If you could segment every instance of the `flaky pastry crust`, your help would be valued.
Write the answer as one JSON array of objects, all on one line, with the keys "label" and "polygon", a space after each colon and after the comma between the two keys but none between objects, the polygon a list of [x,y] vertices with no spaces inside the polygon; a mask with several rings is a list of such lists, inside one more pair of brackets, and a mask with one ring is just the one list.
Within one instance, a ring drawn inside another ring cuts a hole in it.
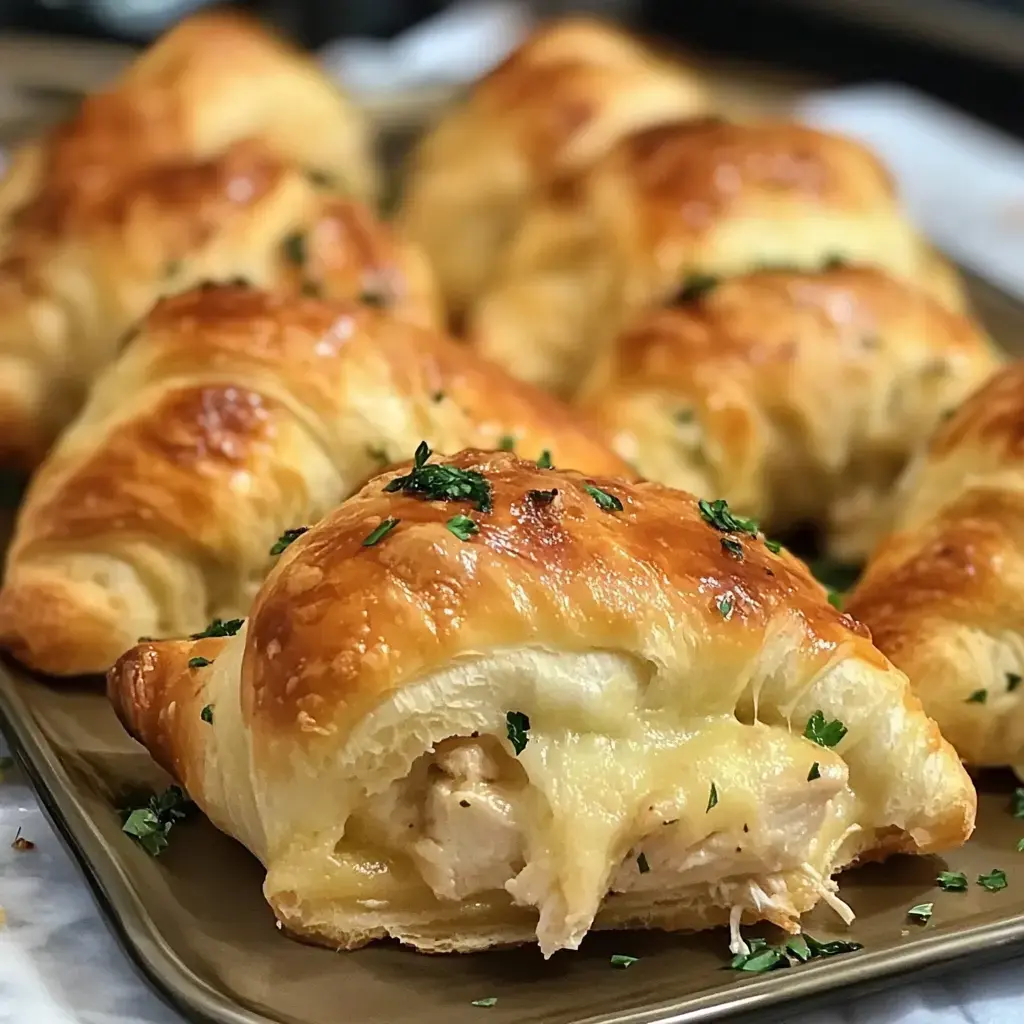
[{"label": "flaky pastry crust", "polygon": [[270,562],[267,551],[284,529],[313,523],[383,465],[409,456],[423,438],[441,451],[512,443],[535,457],[547,448],[567,464],[627,474],[629,469],[596,439],[595,429],[547,396],[507,377],[445,337],[357,303],[271,294],[241,284],[204,287],[160,300],[119,358],[98,380],[88,403],[39,469],[21,507],[0,598],[0,644],[33,668],[59,675],[103,671],[141,635],[180,635],[198,630],[213,616],[243,615]]},{"label": "flaky pastry crust", "polygon": [[568,17],[543,24],[497,68],[476,84],[466,100],[447,114],[419,145],[413,157],[400,217],[405,230],[428,251],[453,314],[460,316],[485,287],[516,228],[548,181],[587,165],[625,134],[655,123],[706,112],[709,101],[703,85],[689,69],[665,61],[612,25],[584,17]]},{"label": "flaky pastry crust", "polygon": [[[184,22],[149,49],[109,89],[86,98],[73,118],[18,151],[0,185],[0,465],[31,469],[79,406],[96,374],[114,356],[120,336],[162,295],[204,279],[250,276],[259,284],[291,286],[297,276],[280,257],[284,239],[323,221],[322,236],[338,218],[360,225],[356,233],[322,242],[370,275],[363,238],[383,232],[351,204],[374,194],[368,140],[361,118],[313,63],[238,15],[204,14]],[[422,292],[428,273],[421,256],[410,252],[399,260],[399,277],[412,263],[413,291]],[[429,295],[419,295],[417,315],[437,316],[431,282]]]},{"label": "flaky pastry crust", "polygon": [[709,119],[655,127],[629,135],[590,168],[557,184],[544,203],[535,205],[508,250],[500,271],[470,316],[468,332],[479,350],[518,376],[561,393],[571,393],[616,331],[636,312],[667,302],[696,282],[768,268],[816,271],[837,261],[876,266],[936,293],[949,307],[963,308],[957,275],[920,239],[900,210],[889,174],[872,153],[850,139],[791,123],[730,123]]},{"label": "flaky pastry crust", "polygon": [[907,673],[919,697],[968,765],[1014,767],[1020,775],[1024,768],[1024,599],[1024,364],[1014,362],[978,390],[936,431],[926,452],[911,465],[896,494],[894,528],[875,551],[849,602],[852,612],[867,622],[878,646]]},{"label": "flaky pastry crust", "polygon": [[[656,485],[540,468],[511,454],[465,451],[444,462],[450,472],[480,474],[487,494],[450,502],[407,490],[408,465],[378,477],[289,547],[262,587],[247,624],[231,639],[146,643],[125,654],[107,677],[110,697],[124,724],[187,789],[217,825],[249,847],[267,867],[266,896],[286,929],[339,949],[388,935],[430,952],[538,940],[545,955],[576,946],[589,927],[700,928],[729,921],[768,919],[790,930],[820,898],[840,908],[830,874],[856,858],[938,850],[964,842],[973,827],[975,795],[964,769],[899,672],[873,647],[860,624],[833,608],[801,562],[749,532],[719,530],[688,494]],[[817,713],[846,727],[846,737],[817,743],[800,734]],[[473,521],[476,532],[452,528],[457,514]]]},{"label": "flaky pastry crust", "polygon": [[702,494],[723,494],[741,514],[756,516],[772,534],[811,524],[820,526],[828,553],[846,562],[863,562],[887,523],[887,499],[895,480],[913,453],[923,446],[935,425],[998,367],[1001,358],[983,330],[963,315],[950,311],[925,292],[876,269],[840,267],[815,274],[771,270],[724,280],[673,306],[641,315],[613,341],[609,355],[596,366],[580,397],[581,407],[606,430],[611,444],[647,478]]}]

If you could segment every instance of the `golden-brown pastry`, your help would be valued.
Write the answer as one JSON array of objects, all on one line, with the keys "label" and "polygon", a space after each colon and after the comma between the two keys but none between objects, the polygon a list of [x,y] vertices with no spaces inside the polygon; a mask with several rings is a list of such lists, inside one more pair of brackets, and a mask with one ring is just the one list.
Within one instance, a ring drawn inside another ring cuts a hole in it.
[{"label": "golden-brown pastry", "polygon": [[582,390],[581,406],[602,426],[614,447],[643,477],[698,493],[723,495],[740,514],[757,517],[771,533],[811,524],[819,526],[831,554],[845,561],[862,561],[887,523],[887,494],[911,455],[922,446],[937,423],[999,365],[999,355],[982,330],[963,315],[949,311],[920,289],[872,268],[838,268],[815,274],[784,271],[762,271],[712,284],[676,306],[642,314],[619,335]]},{"label": "golden-brown pastry", "polygon": [[704,87],[691,71],[663,60],[635,40],[610,25],[584,17],[567,17],[543,25],[495,70],[478,82],[466,100],[443,118],[418,147],[412,162],[400,219],[406,229],[428,252],[451,310],[457,317],[480,294],[498,263],[500,255],[538,192],[553,178],[586,165],[625,134],[653,124],[706,112],[708,100]]},{"label": "golden-brown pastry", "polygon": [[893,530],[875,552],[849,601],[850,611],[869,626],[877,645],[907,673],[918,695],[967,763],[980,766],[1009,765],[1024,776],[1024,555],[1024,363],[1015,363],[1000,372],[965,402],[935,434],[926,453],[910,467],[897,495],[897,515]]},{"label": "golden-brown pastry", "polygon": [[[365,130],[355,112],[308,58],[283,46],[241,17],[204,14],[182,24],[141,57],[110,90],[86,98],[76,116],[20,151],[0,186],[0,466],[32,467],[83,401],[90,382],[115,353],[119,338],[161,295],[207,277],[251,276],[257,283],[287,286],[296,275],[280,257],[284,242],[323,215],[333,221],[340,215],[323,209],[332,196],[368,197],[373,190]],[[365,226],[365,214],[341,213],[343,219],[357,218],[360,227],[332,244],[348,260],[372,270],[365,238],[380,230]],[[329,249],[331,227],[321,227],[322,245]],[[417,260],[416,279],[423,279],[422,257]]]},{"label": "golden-brown pastry", "polygon": [[[591,927],[695,929],[731,922],[737,951],[740,921],[768,920],[790,932],[819,900],[851,920],[831,875],[855,860],[946,849],[962,843],[972,831],[976,796],[959,761],[898,672],[852,619],[833,609],[802,563],[737,525],[725,508],[661,486],[541,469],[510,454],[471,452],[380,475],[287,550],[259,593],[248,621],[233,637],[142,644],[126,654],[108,676],[110,697],[126,726],[186,788],[217,826],[242,841],[266,866],[265,894],[285,929],[335,948],[351,948],[387,935],[434,953],[537,940],[544,955],[576,946]],[[441,501],[438,484],[462,481],[465,496]]]},{"label": "golden-brown pastry", "polygon": [[900,210],[890,177],[874,155],[852,140],[790,123],[736,124],[707,120],[658,127],[629,136],[590,169],[553,189],[545,203],[536,203],[506,254],[501,269],[471,315],[467,331],[481,352],[519,377],[561,393],[571,393],[605,344],[632,313],[668,301],[695,282],[774,266],[813,271],[837,262],[874,265],[936,292],[948,306],[963,307],[956,273],[922,242]]},{"label": "golden-brown pastry", "polygon": [[547,396],[513,380],[450,340],[363,305],[274,295],[238,285],[202,288],[160,301],[120,357],[97,382],[86,406],[34,476],[19,516],[0,596],[0,644],[33,668],[58,675],[103,671],[140,636],[180,635],[196,631],[210,618],[243,615],[272,560],[267,553],[282,531],[314,522],[386,463],[407,458],[422,439],[441,451],[509,445],[536,457],[548,448],[561,463],[593,471],[630,472],[597,438],[594,429]]}]

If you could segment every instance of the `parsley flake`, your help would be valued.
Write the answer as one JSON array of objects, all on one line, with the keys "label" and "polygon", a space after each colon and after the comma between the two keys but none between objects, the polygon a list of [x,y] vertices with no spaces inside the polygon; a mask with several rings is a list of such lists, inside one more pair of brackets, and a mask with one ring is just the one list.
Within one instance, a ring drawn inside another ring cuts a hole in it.
[{"label": "parsley flake", "polygon": [[859,943],[843,940],[834,940],[822,943],[812,936],[805,934],[790,937],[782,946],[770,946],[765,939],[756,938],[749,941],[749,953],[735,955],[728,966],[732,969],[752,973],[759,973],[791,967],[793,962],[801,964],[817,958],[829,957],[859,950],[863,948]]},{"label": "parsley flake", "polygon": [[1024,852],[1024,839],[1018,840],[1017,848],[1017,852]]},{"label": "parsley flake", "polygon": [[236,619],[223,620],[215,617],[203,631],[191,635],[188,639],[195,640],[207,638],[215,638],[234,636],[243,625],[244,620],[240,618]]},{"label": "parsley flake", "polygon": [[550,450],[544,449],[536,461],[537,467],[541,469],[554,469]]},{"label": "parsley flake", "polygon": [[812,958],[810,949],[802,935],[791,936],[785,943],[784,948],[787,954],[800,963],[806,962]]},{"label": "parsley flake", "polygon": [[840,742],[847,733],[847,729],[841,721],[837,720],[827,722],[823,712],[819,709],[812,714],[808,720],[803,733],[804,737],[826,748],[833,748]]},{"label": "parsley flake", "polygon": [[713,781],[710,786],[709,797],[706,809],[706,814],[717,805],[719,801],[718,795],[715,783]]},{"label": "parsley flake", "polygon": [[645,854],[642,851],[637,858],[638,869],[640,874],[644,874],[649,873],[650,867]]},{"label": "parsley flake", "polygon": [[414,467],[410,473],[391,480],[383,489],[389,493],[400,492],[409,496],[417,496],[429,501],[466,501],[474,503],[479,511],[490,512],[492,505],[491,486],[488,480],[479,472],[439,463],[427,464],[432,451],[424,441],[420,443],[414,457]]},{"label": "parsley flake", "polygon": [[282,241],[282,247],[285,257],[294,265],[300,267],[305,265],[307,259],[306,236],[300,232],[295,232],[285,237]]},{"label": "parsley flake", "polygon": [[774,554],[779,554],[783,545],[780,542],[773,540],[765,539],[764,543],[766,548]]},{"label": "parsley flake", "polygon": [[717,287],[720,281],[717,277],[703,273],[691,273],[684,281],[676,298],[676,302],[683,303],[693,302],[703,298]]},{"label": "parsley flake", "polygon": [[840,611],[843,609],[843,595],[837,591],[829,589],[827,597],[828,603],[834,608]]},{"label": "parsley flake", "polygon": [[202,721],[208,724],[213,724],[213,705],[207,704],[202,708],[200,716]]},{"label": "parsley flake", "polygon": [[753,519],[735,515],[731,512],[725,499],[717,499],[711,502],[701,498],[698,502],[698,508],[705,521],[721,532],[730,533],[735,532],[746,533],[756,537],[759,527],[757,521]]},{"label": "parsley flake", "polygon": [[721,547],[726,553],[738,560],[743,560],[743,548],[740,542],[729,537],[721,538]]},{"label": "parsley flake", "polygon": [[990,892],[995,892],[1000,891],[1006,888],[1008,884],[1005,872],[1000,869],[993,869],[989,873],[979,875],[977,879],[977,883],[986,890]]},{"label": "parsley flake", "polygon": [[308,527],[303,526],[286,530],[283,532],[271,548],[269,552],[270,556],[276,556],[281,554],[299,537],[308,531]]},{"label": "parsley flake", "polygon": [[967,892],[968,882],[966,875],[962,872],[954,872],[944,871],[939,873],[936,879],[936,883],[943,891],[950,892]]},{"label": "parsley flake", "polygon": [[1020,819],[1024,819],[1024,788],[1019,787],[1014,790],[1011,806],[1011,813],[1014,818]]},{"label": "parsley flake", "polygon": [[513,435],[504,435],[499,438],[498,445],[499,450],[507,452],[514,452],[516,440]]},{"label": "parsley flake", "polygon": [[923,925],[927,923],[933,915],[934,903],[929,902],[916,905],[910,908],[907,912],[907,917]]},{"label": "parsley flake", "polygon": [[449,531],[461,541],[468,541],[473,534],[479,533],[479,526],[470,518],[464,515],[460,514],[452,517],[447,521],[446,526]]},{"label": "parsley flake", "polygon": [[1011,673],[1007,672],[1005,676],[1007,684],[1007,692],[1014,692],[1020,685],[1022,681],[1022,676],[1016,673]]},{"label": "parsley flake", "polygon": [[371,547],[375,545],[394,529],[400,523],[400,519],[393,517],[387,517],[380,522],[366,537],[362,542],[362,547]]},{"label": "parsley flake", "polygon": [[485,997],[471,1002],[471,1005],[476,1007],[489,1008],[497,1004],[497,997]]},{"label": "parsley flake", "polygon": [[821,943],[812,936],[805,933],[804,937],[810,950],[812,958],[817,957],[828,957],[857,951],[863,948],[862,944],[853,941],[841,940],[833,940]]},{"label": "parsley flake", "polygon": [[815,761],[812,765],[807,776],[807,781],[813,781],[818,779],[821,777],[819,767],[819,762]]},{"label": "parsley flake", "polygon": [[167,837],[174,824],[185,819],[194,810],[194,806],[179,786],[171,786],[163,794],[151,796],[144,806],[123,811],[122,831],[131,837],[151,856],[157,857],[168,845]]},{"label": "parsley flake", "polygon": [[728,621],[731,619],[734,609],[734,601],[731,595],[726,594],[719,597],[716,601],[716,605],[724,620]]},{"label": "parsley flake", "polygon": [[196,669],[208,666],[214,662],[212,660],[201,656],[197,656],[189,659],[187,664],[190,669]]},{"label": "parsley flake", "polygon": [[619,498],[602,490],[590,483],[584,485],[586,491],[594,500],[600,509],[607,512],[619,512],[623,511],[623,505]]},{"label": "parsley flake", "polygon": [[516,755],[520,755],[528,743],[528,734],[530,727],[530,721],[527,715],[518,711],[509,711],[506,715],[507,737],[511,744]]},{"label": "parsley flake", "polygon": [[734,957],[730,965],[731,969],[752,973],[762,973],[777,969],[790,968],[790,962],[783,948],[764,945],[766,947],[755,950],[752,948],[750,954],[740,954]]},{"label": "parsley flake", "polygon": [[978,689],[971,694],[964,702],[968,703],[986,704],[988,694],[986,689]]},{"label": "parsley flake", "polygon": [[614,954],[610,957],[610,961],[611,966],[621,969],[625,969],[637,962],[639,958],[632,956],[621,954]]}]

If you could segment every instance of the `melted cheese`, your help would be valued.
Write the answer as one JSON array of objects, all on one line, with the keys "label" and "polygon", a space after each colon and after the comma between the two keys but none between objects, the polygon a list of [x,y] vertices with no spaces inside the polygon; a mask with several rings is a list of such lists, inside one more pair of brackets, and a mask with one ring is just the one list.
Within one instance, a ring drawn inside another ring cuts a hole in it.
[{"label": "melted cheese", "polygon": [[[341,843],[295,850],[268,874],[268,890],[289,891],[304,901],[346,903],[411,912],[436,910],[440,916],[499,918],[517,904],[536,913],[538,941],[546,957],[561,948],[576,948],[604,905],[642,918],[651,905],[707,903],[730,909],[738,948],[741,913],[795,928],[801,912],[821,898],[846,912],[829,879],[840,847],[855,827],[857,809],[844,762],[834,753],[776,726],[741,724],[732,715],[680,724],[649,714],[637,718],[615,736],[535,725],[518,760],[512,759],[495,738],[448,740],[349,820]],[[807,778],[817,762],[817,778]]]}]

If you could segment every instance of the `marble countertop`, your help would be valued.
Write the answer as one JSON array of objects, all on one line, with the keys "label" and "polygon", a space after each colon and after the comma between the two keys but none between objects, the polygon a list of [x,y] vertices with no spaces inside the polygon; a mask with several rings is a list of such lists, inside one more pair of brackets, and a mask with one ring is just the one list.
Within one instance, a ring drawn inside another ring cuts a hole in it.
[{"label": "marble countertop", "polygon": [[[76,864],[47,822],[28,784],[15,768],[0,781],[0,902],[7,919],[0,931],[0,1024],[183,1024],[183,1019],[157,996],[137,974],[99,912]],[[784,1012],[774,1018],[759,1014],[759,1024],[1017,1024],[1024,1019],[1024,958],[988,968],[969,971],[950,970],[941,980],[905,985],[875,996],[849,1002],[839,1009],[799,1014]],[[9,845],[19,831],[35,848],[20,853]]]}]

